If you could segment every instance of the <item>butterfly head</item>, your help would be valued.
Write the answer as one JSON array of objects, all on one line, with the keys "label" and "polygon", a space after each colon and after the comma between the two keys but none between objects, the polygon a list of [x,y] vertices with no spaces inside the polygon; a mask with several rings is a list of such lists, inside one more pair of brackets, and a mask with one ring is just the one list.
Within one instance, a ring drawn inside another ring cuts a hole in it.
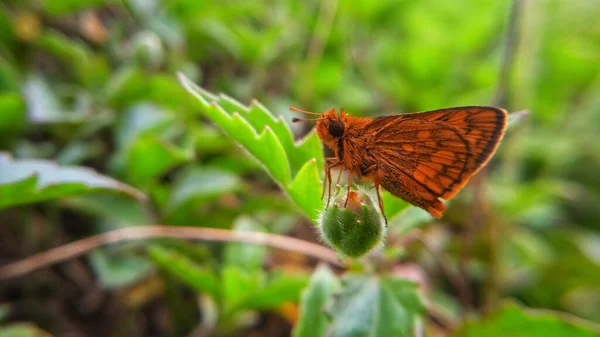
[{"label": "butterfly head", "polygon": [[341,109],[339,114],[336,113],[336,109],[329,109],[320,114],[301,110],[290,106],[290,110],[312,115],[318,115],[318,117],[313,119],[303,119],[295,118],[291,121],[295,122],[312,120],[316,120],[316,130],[319,137],[328,147],[333,148],[337,143],[339,138],[343,136],[346,129],[344,121],[346,115],[343,109]]}]

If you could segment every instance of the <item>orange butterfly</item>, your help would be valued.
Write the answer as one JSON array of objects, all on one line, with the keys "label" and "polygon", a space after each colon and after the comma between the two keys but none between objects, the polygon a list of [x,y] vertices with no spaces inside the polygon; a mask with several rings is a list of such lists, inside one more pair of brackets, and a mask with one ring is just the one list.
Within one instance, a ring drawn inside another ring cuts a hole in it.
[{"label": "orange butterfly", "polygon": [[[321,114],[290,107],[290,110],[319,116],[316,120],[316,128],[319,138],[335,153],[335,157],[327,158],[325,171],[326,177],[322,199],[329,182],[329,195],[327,206],[331,197],[331,169],[338,168],[349,171],[348,180],[348,194],[352,175],[372,181],[376,188],[379,206],[387,224],[379,188],[381,186],[394,195],[429,212],[434,218],[441,218],[446,206],[439,199],[449,200],[456,195],[472,176],[482,168],[494,153],[503,136],[507,122],[507,112],[499,108],[483,106],[464,106],[417,113],[395,115],[372,118],[347,115],[343,109],[337,115],[335,109],[330,109]],[[310,120],[294,118],[294,122]]]}]

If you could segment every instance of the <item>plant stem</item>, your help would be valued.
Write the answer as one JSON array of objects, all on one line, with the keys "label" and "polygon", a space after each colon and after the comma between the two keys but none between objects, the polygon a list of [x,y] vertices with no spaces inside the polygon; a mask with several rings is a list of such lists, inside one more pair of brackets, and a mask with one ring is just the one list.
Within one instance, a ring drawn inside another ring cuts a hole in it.
[{"label": "plant stem", "polygon": [[[473,189],[473,206],[471,210],[471,219],[468,230],[468,243],[463,250],[463,255],[461,259],[461,272],[465,275],[470,252],[471,243],[473,238],[473,230],[480,228],[485,228],[484,237],[488,254],[488,272],[483,288],[483,311],[487,312],[495,307],[498,301],[500,270],[499,252],[501,248],[502,242],[498,220],[489,216],[486,193],[486,188],[488,176],[488,171],[485,167],[476,177]],[[524,1],[520,0],[513,0],[510,9],[507,25],[504,50],[499,72],[498,82],[495,96],[493,102],[494,106],[506,107],[509,102],[509,85],[511,72],[515,60]]]},{"label": "plant stem", "polygon": [[92,236],[57,247],[0,267],[0,280],[24,276],[36,270],[46,267],[71,259],[88,252],[100,246],[124,241],[157,238],[172,238],[230,242],[230,241],[263,245],[285,250],[298,252],[321,260],[339,267],[344,267],[333,250],[317,244],[290,237],[267,233],[251,232],[240,232],[228,230],[200,227],[184,227],[156,225],[150,225],[119,229]]},{"label": "plant stem", "polygon": [[309,45],[306,65],[303,69],[302,84],[302,88],[299,96],[301,104],[308,106],[312,100],[313,92],[313,86],[315,74],[318,66],[321,61],[327,40],[331,31],[336,13],[338,4],[338,0],[330,0],[321,2],[321,6],[318,20],[316,24],[312,38]]}]

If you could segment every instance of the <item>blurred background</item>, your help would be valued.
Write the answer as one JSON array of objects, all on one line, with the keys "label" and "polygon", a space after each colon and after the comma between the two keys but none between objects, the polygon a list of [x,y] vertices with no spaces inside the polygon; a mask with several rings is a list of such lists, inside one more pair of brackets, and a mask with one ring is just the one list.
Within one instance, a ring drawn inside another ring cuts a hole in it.
[{"label": "blurred background", "polygon": [[[184,225],[271,232],[318,242],[313,226],[282,194],[261,167],[209,120],[195,117],[193,97],[183,90],[175,75],[178,70],[212,93],[225,93],[247,104],[256,98],[274,114],[290,122],[289,104],[313,111],[344,107],[349,114],[367,116],[412,112],[453,106],[499,104],[510,112],[528,109],[530,114],[510,129],[486,172],[451,202],[446,217],[434,222],[420,215],[406,216],[391,226],[388,245],[393,248],[404,226],[416,227],[447,267],[468,276],[473,311],[509,296],[530,307],[556,309],[600,323],[600,72],[600,2],[592,0],[523,1],[511,34],[510,1],[322,1],[82,0],[0,0],[0,148],[16,160],[47,159],[62,165],[86,166],[145,192],[147,203],[116,193],[90,193],[0,210],[0,263],[4,264],[80,238],[119,228],[147,224]],[[89,255],[0,284],[0,319],[4,322],[29,322],[55,336],[187,336],[218,312],[222,313],[210,331],[216,336],[288,336],[298,317],[298,299],[316,263],[303,255],[240,245],[163,240],[159,246],[141,242],[96,249]],[[190,265],[198,274],[240,269],[254,271],[258,283],[274,278],[284,285],[276,290],[260,289],[255,297],[271,299],[241,309],[232,293],[217,301],[190,287]],[[427,279],[429,297],[450,320],[460,316],[464,305],[431,256],[415,245],[402,256]],[[312,125],[289,125],[297,137],[303,137]],[[169,264],[181,266],[181,273],[174,272]]]}]

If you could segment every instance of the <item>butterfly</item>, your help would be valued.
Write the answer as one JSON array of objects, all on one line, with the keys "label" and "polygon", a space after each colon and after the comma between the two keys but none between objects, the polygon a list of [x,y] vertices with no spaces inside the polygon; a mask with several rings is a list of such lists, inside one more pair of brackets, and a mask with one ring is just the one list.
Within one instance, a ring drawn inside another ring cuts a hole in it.
[{"label": "butterfly", "polygon": [[342,108],[338,114],[335,109],[329,109],[322,113],[316,113],[289,107],[293,111],[319,116],[313,119],[294,118],[293,122],[316,120],[316,133],[323,143],[335,153],[334,157],[326,158],[325,177],[322,200],[328,183],[329,187],[328,208],[331,195],[331,170],[337,168],[348,171],[348,194],[350,190],[352,175],[373,182],[376,190],[379,207],[387,224],[380,192],[380,186],[393,195],[427,211],[433,218],[440,218],[446,209],[445,204],[439,199],[450,200],[465,186],[469,179],[485,165],[495,152],[504,134],[507,123],[507,113],[504,109],[487,106],[462,106],[415,113],[391,115],[373,118],[348,115]]}]

